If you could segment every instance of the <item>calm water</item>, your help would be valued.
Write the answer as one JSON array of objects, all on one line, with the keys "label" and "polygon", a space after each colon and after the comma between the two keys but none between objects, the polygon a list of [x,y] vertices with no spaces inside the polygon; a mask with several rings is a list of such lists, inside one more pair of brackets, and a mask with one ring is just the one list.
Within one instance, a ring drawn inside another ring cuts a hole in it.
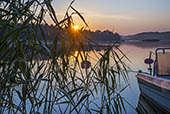
[{"label": "calm water", "polygon": [[[133,43],[121,44],[119,48],[125,53],[130,60],[131,62],[124,60],[125,64],[126,63],[129,67],[130,65],[131,71],[129,71],[129,85],[121,94],[124,100],[125,105],[127,113],[128,114],[137,114],[136,110],[136,106],[137,107],[140,94],[140,93],[136,76],[135,76],[138,71],[141,70],[145,72],[150,72],[146,69],[148,69],[148,65],[144,64],[144,60],[149,57],[150,50],[151,51],[153,52],[152,59],[154,59],[154,57],[155,49],[161,47],[170,47],[170,42],[158,42],[150,43],[144,42],[146,43],[137,42]],[[95,57],[93,54],[93,52],[88,52],[89,56],[92,57],[90,60],[93,66],[94,63],[95,65]],[[120,86],[120,88],[122,88],[126,86],[126,85],[123,80],[124,79],[121,79]],[[97,52],[99,53],[103,53],[103,51],[101,50]],[[97,101],[95,101],[99,103],[101,102]]]},{"label": "calm water", "polygon": [[[149,57],[149,53],[150,51],[155,52],[155,49],[159,47],[170,47],[170,42],[165,42],[167,43],[161,43],[163,44],[156,43],[134,44],[124,44],[120,46],[120,50],[121,48],[123,52],[126,53],[129,58],[132,62],[133,63],[128,63],[131,68],[133,72],[129,72],[130,81],[129,79],[130,86],[123,91],[121,95],[125,98],[125,101],[128,101],[125,104],[127,108],[127,113],[130,114],[137,114],[136,110],[135,109],[137,106],[140,94],[140,92],[138,86],[137,80],[135,76],[137,71],[140,70],[147,72],[148,72],[147,67],[148,69],[148,65],[144,64],[144,59],[148,57]],[[154,59],[154,55],[152,55],[152,59]]]},{"label": "calm water", "polygon": [[[148,69],[148,65],[144,64],[144,59],[149,57],[149,55],[150,51],[154,52],[156,48],[161,47],[170,47],[170,42],[162,43],[157,42],[153,43],[140,43],[138,42],[136,43],[121,44],[119,48],[124,52],[130,60],[131,62],[125,59],[123,60],[131,69],[131,71],[129,71],[129,85],[121,94],[122,98],[123,97],[127,113],[128,114],[137,114],[136,110],[136,106],[137,107],[140,94],[139,87],[138,89],[138,84],[137,80],[135,76],[139,69],[145,72],[148,72],[147,67]],[[89,59],[93,66],[94,65],[96,64],[97,58],[93,51],[88,51]],[[120,84],[120,89],[125,87],[127,84],[127,82],[126,84],[122,78]],[[96,52],[97,56],[99,56],[98,53],[101,53],[101,55],[104,51],[100,49],[97,49],[101,47],[96,47]],[[100,93],[97,95],[95,94],[100,99],[96,100],[94,102],[98,104],[100,104],[101,103],[100,98]],[[91,107],[95,109],[95,106],[92,105]],[[76,56],[76,52],[72,53]],[[153,60],[154,58],[154,53],[152,56]],[[104,44],[102,45],[106,45],[108,44]],[[81,59],[80,60],[81,62]]]},{"label": "calm water", "polygon": [[[158,43],[144,43],[146,44],[140,43],[122,44],[121,44],[119,48],[124,52],[131,61],[132,62],[129,62],[126,60],[123,61],[126,63],[129,67],[130,65],[131,71],[129,71],[129,85],[121,94],[122,98],[123,97],[127,113],[128,114],[137,114],[136,109],[138,103],[139,95],[140,97],[140,92],[138,86],[137,80],[135,76],[138,70],[142,70],[143,71],[148,72],[147,67],[148,69],[148,65],[144,64],[144,59],[148,57],[150,51],[154,52],[155,49],[159,47],[170,47],[170,42],[162,43],[156,42]],[[89,60],[92,64],[93,66],[95,63],[97,58],[96,57],[92,51],[89,51],[88,53],[91,58]],[[126,85],[123,80],[122,82],[121,80],[120,84],[120,88],[125,87]],[[97,53],[103,53],[103,50],[98,50]],[[95,101],[96,103],[100,103],[100,101]],[[15,100],[19,100],[17,98],[17,96]],[[152,57],[154,60],[154,55]],[[75,52],[74,54],[76,54]]]}]

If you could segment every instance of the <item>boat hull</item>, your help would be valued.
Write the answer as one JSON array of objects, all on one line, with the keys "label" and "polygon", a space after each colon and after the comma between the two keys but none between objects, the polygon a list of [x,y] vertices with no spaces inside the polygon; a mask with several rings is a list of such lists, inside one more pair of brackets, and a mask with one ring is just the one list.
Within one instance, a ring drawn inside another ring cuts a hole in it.
[{"label": "boat hull", "polygon": [[148,102],[148,98],[147,100],[145,96],[144,98],[144,95],[140,94],[140,95],[137,107],[136,108],[136,112],[137,110],[138,114],[165,114],[169,113],[167,112],[159,107],[158,107],[154,104],[156,103]]},{"label": "boat hull", "polygon": [[147,102],[152,102],[154,104],[162,110],[163,110],[167,113],[170,113],[170,81],[166,79],[155,77],[152,76],[144,73],[138,73],[136,76],[138,80],[139,87],[142,95],[149,101]]}]

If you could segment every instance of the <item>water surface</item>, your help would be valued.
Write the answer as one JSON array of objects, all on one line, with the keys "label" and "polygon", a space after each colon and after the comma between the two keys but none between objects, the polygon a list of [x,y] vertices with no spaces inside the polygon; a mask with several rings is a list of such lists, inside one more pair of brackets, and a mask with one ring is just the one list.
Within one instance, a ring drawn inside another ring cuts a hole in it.
[{"label": "water surface", "polygon": [[138,86],[137,80],[135,76],[138,70],[141,70],[145,72],[150,72],[147,70],[148,66],[149,65],[144,64],[144,59],[149,57],[150,50],[151,51],[153,52],[152,57],[153,60],[155,56],[154,53],[156,48],[166,47],[170,47],[170,42],[166,42],[162,43],[158,42],[154,43],[143,43],[139,42],[141,43],[137,43],[125,44],[121,45],[120,48],[125,54],[126,52],[129,59],[130,59],[132,63],[127,63],[130,67],[133,70],[129,72],[130,81],[129,79],[130,86],[123,91],[121,95],[126,99],[124,100],[128,102],[125,103],[127,109],[127,113],[130,114],[137,114],[136,110],[136,106],[137,107],[140,94],[140,92]]}]

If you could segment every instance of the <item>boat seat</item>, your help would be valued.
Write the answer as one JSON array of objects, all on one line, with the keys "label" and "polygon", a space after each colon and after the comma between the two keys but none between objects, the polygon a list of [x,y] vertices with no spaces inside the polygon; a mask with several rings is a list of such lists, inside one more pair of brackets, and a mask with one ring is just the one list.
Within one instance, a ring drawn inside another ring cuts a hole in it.
[{"label": "boat seat", "polygon": [[160,76],[164,76],[162,75],[166,76],[169,75],[170,77],[170,52],[163,53],[159,52],[157,54],[158,59],[157,57],[157,67],[158,65],[157,69],[158,67],[157,75]]}]

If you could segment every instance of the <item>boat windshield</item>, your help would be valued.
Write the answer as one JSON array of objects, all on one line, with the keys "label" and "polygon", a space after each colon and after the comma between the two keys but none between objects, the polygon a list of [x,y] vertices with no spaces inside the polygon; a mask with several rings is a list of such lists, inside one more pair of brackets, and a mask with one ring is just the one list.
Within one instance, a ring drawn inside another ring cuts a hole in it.
[{"label": "boat windshield", "polygon": [[158,56],[158,75],[170,75],[170,52],[164,53],[160,53],[159,51]]},{"label": "boat windshield", "polygon": [[[165,48],[161,49],[163,48],[158,48],[156,51],[156,65],[157,73],[155,73],[159,76],[170,76],[170,48]],[[161,50],[163,51],[160,51]]]}]

